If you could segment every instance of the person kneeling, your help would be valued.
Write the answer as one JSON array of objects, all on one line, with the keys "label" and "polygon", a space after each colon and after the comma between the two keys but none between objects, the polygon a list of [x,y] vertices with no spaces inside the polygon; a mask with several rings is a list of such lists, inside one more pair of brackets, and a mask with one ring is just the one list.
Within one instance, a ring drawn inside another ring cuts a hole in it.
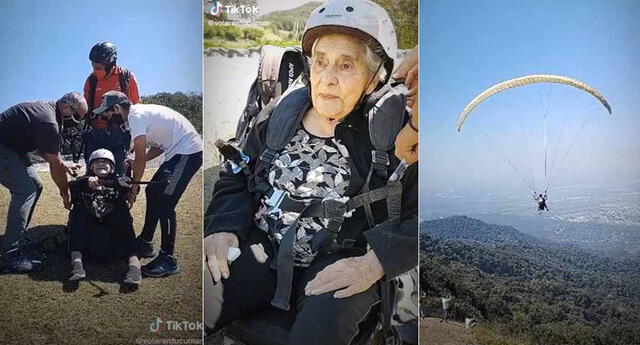
[{"label": "person kneeling", "polygon": [[69,281],[75,281],[85,278],[86,273],[83,267],[83,253],[98,260],[108,260],[128,258],[129,267],[124,282],[137,285],[141,283],[141,273],[140,262],[137,256],[133,254],[132,245],[135,236],[132,219],[126,197],[129,188],[123,186],[119,183],[120,177],[115,174],[115,159],[113,153],[105,149],[98,149],[91,154],[87,168],[87,174],[83,177],[69,183],[71,192],[72,206],[68,227],[69,231],[69,247],[72,269]]}]

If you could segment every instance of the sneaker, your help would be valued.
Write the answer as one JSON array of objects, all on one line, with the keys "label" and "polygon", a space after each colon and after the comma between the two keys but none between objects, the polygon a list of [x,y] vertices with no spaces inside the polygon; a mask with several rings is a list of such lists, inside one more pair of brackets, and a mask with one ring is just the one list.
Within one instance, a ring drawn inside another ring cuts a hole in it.
[{"label": "sneaker", "polygon": [[40,270],[42,262],[38,260],[32,259],[27,258],[21,251],[17,250],[9,253],[5,253],[3,257],[4,265],[5,270],[11,273],[26,273]]},{"label": "sneaker", "polygon": [[142,279],[141,268],[133,265],[129,265],[129,268],[126,274],[125,278],[124,283],[135,285],[140,285]]},{"label": "sneaker", "polygon": [[156,254],[153,247],[153,243],[145,241],[145,240],[139,237],[137,237],[134,242],[134,251],[136,255],[140,258],[152,258],[157,255]]},{"label": "sneaker", "polygon": [[86,276],[86,272],[83,267],[82,263],[81,262],[79,263],[75,263],[71,271],[71,275],[68,280],[72,282],[84,279]]},{"label": "sneaker", "polygon": [[146,276],[157,278],[171,275],[179,273],[180,269],[177,263],[177,260],[175,256],[169,255],[160,250],[160,254],[153,260],[147,264],[142,267],[142,273]]}]

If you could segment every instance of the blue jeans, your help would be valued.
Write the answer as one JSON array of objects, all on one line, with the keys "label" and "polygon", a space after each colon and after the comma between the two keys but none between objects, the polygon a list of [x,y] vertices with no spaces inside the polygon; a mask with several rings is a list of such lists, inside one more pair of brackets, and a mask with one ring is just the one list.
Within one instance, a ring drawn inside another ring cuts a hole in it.
[{"label": "blue jeans", "polygon": [[42,192],[43,186],[35,168],[27,160],[27,158],[19,156],[14,150],[4,145],[0,144],[0,183],[10,191],[11,198],[8,210],[6,228],[4,236],[3,252],[6,253],[22,249],[22,245],[26,232],[29,223],[38,200]]}]

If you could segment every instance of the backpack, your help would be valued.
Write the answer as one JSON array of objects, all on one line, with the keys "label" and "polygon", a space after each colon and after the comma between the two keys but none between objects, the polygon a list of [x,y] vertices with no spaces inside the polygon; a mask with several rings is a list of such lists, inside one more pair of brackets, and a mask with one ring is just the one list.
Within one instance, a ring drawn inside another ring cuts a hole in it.
[{"label": "backpack", "polygon": [[257,76],[250,88],[247,98],[247,102],[236,128],[235,141],[243,148],[246,135],[253,126],[256,118],[263,108],[275,98],[279,97],[296,82],[297,79],[307,71],[307,60],[300,48],[296,47],[283,48],[272,46],[262,46],[258,66]]},{"label": "backpack", "polygon": [[[402,83],[391,81],[368,96],[363,108],[369,123],[369,135],[373,148],[371,165],[362,190],[345,203],[334,200],[318,201],[304,207],[281,191],[273,189],[268,182],[267,175],[279,152],[287,145],[294,135],[311,100],[307,84],[308,68],[306,59],[298,48],[283,48],[279,51],[265,46],[261,53],[258,74],[250,89],[245,108],[239,121],[234,138],[226,142],[218,140],[215,145],[225,159],[226,169],[235,173],[244,173],[249,181],[249,191],[256,194],[258,199],[265,195],[268,205],[285,209],[298,209],[299,213],[298,219],[304,217],[330,218],[329,225],[312,236],[312,247],[319,255],[335,248],[335,239],[346,214],[363,206],[370,227],[377,225],[371,207],[372,203],[385,200],[387,205],[387,222],[400,218],[402,187],[400,179],[407,166],[403,163],[395,164],[390,158],[389,152],[394,148],[396,136],[409,119],[405,109],[407,88]],[[298,223],[296,219],[280,241],[276,256],[272,262],[272,268],[277,270],[277,283],[276,292],[271,303],[276,308],[288,311],[293,275],[293,259],[294,229]],[[382,282],[382,316],[381,335],[386,342],[390,337],[400,342],[404,338],[398,332],[399,319],[392,327],[392,318],[396,318],[397,291],[402,282],[398,281]],[[252,172],[248,167],[249,157],[242,152],[248,133],[258,122],[268,121],[265,146]],[[293,65],[292,74],[300,73],[295,81],[274,78],[274,61],[280,61],[278,77],[282,76],[283,68]],[[369,185],[373,174],[387,183],[374,189]],[[303,61],[303,67],[296,69],[292,61]],[[280,60],[269,55],[281,53]]]},{"label": "backpack", "polygon": [[[131,72],[127,69],[123,67],[119,67],[121,71],[119,75],[119,85],[122,93],[126,94],[128,93],[131,75]],[[92,73],[88,78],[89,82],[89,95],[88,108],[92,111],[96,106],[94,103],[97,81],[97,77]]]}]

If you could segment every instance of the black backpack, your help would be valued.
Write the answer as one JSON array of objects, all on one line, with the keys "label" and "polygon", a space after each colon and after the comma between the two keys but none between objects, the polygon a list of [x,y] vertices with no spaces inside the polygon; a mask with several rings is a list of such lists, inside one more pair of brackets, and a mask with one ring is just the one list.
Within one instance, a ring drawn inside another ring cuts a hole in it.
[{"label": "black backpack", "polygon": [[[95,95],[97,82],[97,77],[93,74],[91,74],[88,79],[89,81],[89,94],[88,109],[91,111],[96,108],[97,104],[94,104]],[[123,67],[118,67],[120,68],[119,83],[121,91],[126,94],[128,93],[131,75],[131,72],[127,69]]]}]

